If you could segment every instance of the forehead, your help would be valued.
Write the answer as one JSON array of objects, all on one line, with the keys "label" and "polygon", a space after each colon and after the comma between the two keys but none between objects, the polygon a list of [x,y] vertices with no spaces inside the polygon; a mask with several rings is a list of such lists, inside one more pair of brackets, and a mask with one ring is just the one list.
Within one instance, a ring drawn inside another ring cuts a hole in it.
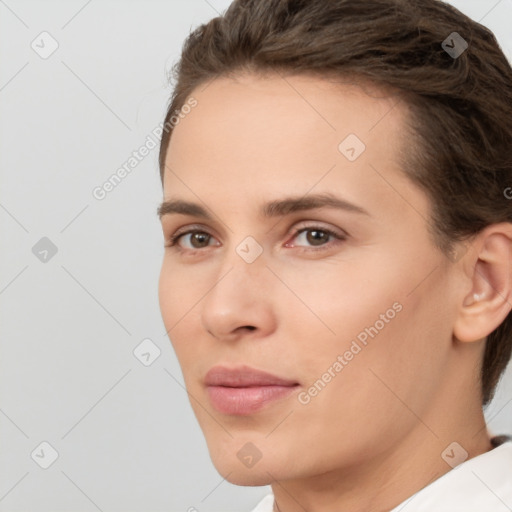
[{"label": "forehead", "polygon": [[234,157],[246,155],[246,160],[254,156],[262,158],[264,153],[276,157],[287,154],[291,158],[293,154],[304,157],[334,148],[351,132],[376,149],[393,151],[396,147],[382,142],[382,133],[399,135],[405,106],[399,104],[399,97],[369,84],[359,85],[353,81],[304,75],[281,76],[274,74],[264,76],[245,74],[232,77],[221,77],[198,87],[190,94],[197,100],[197,106],[186,115],[174,129],[169,146],[168,155],[173,159],[213,158],[230,154]]},{"label": "forehead", "polygon": [[[248,73],[229,77],[221,77],[197,87],[190,95],[197,99],[198,104],[190,115],[188,123],[182,122],[174,129],[173,138],[195,119],[201,117],[200,121],[215,120],[215,132],[217,127],[227,128],[229,124],[251,123],[254,128],[265,125],[267,133],[271,133],[273,128],[287,127],[287,131],[302,126],[306,129],[315,127],[323,134],[351,129],[362,134],[371,130],[386,116],[388,125],[402,116],[404,105],[397,109],[399,94],[360,80],[322,77],[311,75],[287,75],[269,74],[262,76]],[[287,124],[290,120],[302,122],[298,126]],[[394,115],[388,117],[389,110],[395,110]]]},{"label": "forehead", "polygon": [[400,158],[408,148],[404,128],[408,111],[398,95],[367,83],[305,75],[271,75],[263,76],[247,74],[219,78],[196,88],[191,95],[198,103],[175,127],[169,144],[164,175],[164,196],[177,195],[191,199],[208,189],[218,195],[223,192],[232,202],[249,193],[256,197],[271,199],[284,190],[290,194],[305,194],[315,186],[324,190],[338,189],[350,197],[360,197],[381,194],[384,186],[387,199],[396,203],[397,193],[389,182],[410,186],[400,168]]}]

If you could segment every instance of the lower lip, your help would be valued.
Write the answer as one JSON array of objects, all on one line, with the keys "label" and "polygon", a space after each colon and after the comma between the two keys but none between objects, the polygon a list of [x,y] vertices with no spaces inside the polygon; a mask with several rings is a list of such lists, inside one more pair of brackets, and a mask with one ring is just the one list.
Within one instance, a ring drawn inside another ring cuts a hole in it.
[{"label": "lower lip", "polygon": [[243,387],[238,388],[219,386],[208,386],[207,389],[210,399],[214,407],[221,413],[233,415],[249,415],[259,410],[271,402],[288,396],[295,391],[298,385],[292,386],[283,386],[273,385],[271,386],[265,386]]}]

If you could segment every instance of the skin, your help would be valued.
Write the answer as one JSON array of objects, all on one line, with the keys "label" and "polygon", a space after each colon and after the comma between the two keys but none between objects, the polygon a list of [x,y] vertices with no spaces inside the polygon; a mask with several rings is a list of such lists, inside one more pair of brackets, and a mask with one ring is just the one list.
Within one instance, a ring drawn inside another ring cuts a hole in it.
[{"label": "skin", "polygon": [[[221,475],[233,484],[255,486],[271,484],[280,511],[387,511],[451,469],[440,455],[455,440],[472,458],[491,449],[482,411],[478,374],[486,336],[502,322],[511,308],[511,224],[492,225],[479,235],[456,261],[446,258],[433,244],[427,231],[431,202],[399,169],[398,154],[410,150],[404,128],[408,111],[404,104],[378,90],[309,76],[247,75],[216,79],[192,92],[199,104],[175,128],[167,151],[163,198],[191,201],[207,208],[213,219],[181,214],[162,215],[162,229],[166,240],[183,227],[208,234],[202,238],[184,234],[175,246],[165,247],[159,286],[160,311],[181,367],[194,412],[204,433],[212,461]],[[222,414],[211,405],[203,381],[206,372],[217,363],[232,367],[242,363],[300,383],[295,393],[247,417]],[[369,216],[325,207],[266,219],[259,214],[260,206],[268,201],[330,192],[368,210]],[[397,302],[403,307],[307,405],[297,399],[316,382],[366,327],[371,326]],[[366,150],[352,163],[337,148],[350,132],[365,142]],[[264,252],[249,264],[235,250],[248,235],[255,239]],[[236,454],[249,441],[261,452],[261,459],[248,469]],[[318,233],[314,230],[330,229],[346,237],[343,241]],[[294,229],[311,229],[295,236]]]}]

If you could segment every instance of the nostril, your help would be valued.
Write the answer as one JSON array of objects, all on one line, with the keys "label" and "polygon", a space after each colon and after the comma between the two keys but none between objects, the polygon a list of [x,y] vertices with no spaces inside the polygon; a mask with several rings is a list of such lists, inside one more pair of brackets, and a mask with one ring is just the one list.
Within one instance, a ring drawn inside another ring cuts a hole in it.
[{"label": "nostril", "polygon": [[256,328],[255,326],[247,325],[249,326],[244,326],[244,328],[245,328],[252,331],[253,330],[257,329]]}]

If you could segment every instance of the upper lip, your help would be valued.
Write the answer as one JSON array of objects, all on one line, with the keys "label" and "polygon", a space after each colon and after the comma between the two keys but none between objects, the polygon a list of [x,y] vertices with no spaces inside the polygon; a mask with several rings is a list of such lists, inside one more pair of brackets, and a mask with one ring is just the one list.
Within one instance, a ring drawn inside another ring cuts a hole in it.
[{"label": "upper lip", "polygon": [[282,386],[291,386],[299,384],[295,381],[281,378],[272,374],[246,366],[239,366],[234,368],[230,368],[222,366],[213,366],[207,373],[205,377],[205,385],[210,386],[245,387],[265,386],[277,385]]}]

